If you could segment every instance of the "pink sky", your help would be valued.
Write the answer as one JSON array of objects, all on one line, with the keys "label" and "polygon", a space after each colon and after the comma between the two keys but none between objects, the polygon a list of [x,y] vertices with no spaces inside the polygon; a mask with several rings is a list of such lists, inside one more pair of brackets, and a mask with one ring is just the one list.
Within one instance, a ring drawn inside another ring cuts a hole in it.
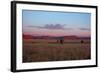
[{"label": "pink sky", "polygon": [[68,30],[55,29],[51,30],[53,29],[45,29],[39,28],[41,29],[37,28],[33,28],[27,27],[23,29],[23,33],[26,34],[27,34],[35,36],[68,36],[72,35],[84,37],[89,37],[91,35],[90,32],[91,31],[83,30],[76,29]]}]

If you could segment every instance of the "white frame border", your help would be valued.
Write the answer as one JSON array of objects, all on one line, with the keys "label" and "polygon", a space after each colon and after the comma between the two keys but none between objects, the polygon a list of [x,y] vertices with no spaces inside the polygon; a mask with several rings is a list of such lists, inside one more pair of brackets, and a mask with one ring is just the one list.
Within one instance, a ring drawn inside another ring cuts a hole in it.
[{"label": "white frame border", "polygon": [[[28,69],[33,69],[46,68],[61,67],[69,67],[80,66],[95,65],[96,65],[96,44],[94,43],[96,43],[95,39],[96,41],[96,36],[93,34],[96,34],[96,25],[93,24],[96,24],[95,18],[96,16],[96,10],[92,8],[86,8],[82,7],[84,8],[78,7],[69,7],[65,6],[67,7],[63,6],[65,7],[56,6],[52,6],[48,5],[49,6],[45,5],[36,5],[32,4],[34,5],[22,4],[18,4],[17,3],[16,8],[17,6],[16,11],[17,9],[16,16],[17,14],[16,19],[17,19],[16,24],[17,28],[16,26],[17,30],[16,31],[17,36],[16,53],[16,60],[17,58],[16,64],[17,68],[16,68],[17,70]],[[64,61],[48,62],[43,62],[39,63],[41,62],[37,63],[36,62],[34,63],[22,63],[22,9],[33,10],[40,10],[55,11],[64,11],[69,12],[67,11],[74,12],[82,12],[91,13],[91,45],[92,43],[91,48],[91,60],[83,60],[75,61],[77,60],[71,61]]]}]

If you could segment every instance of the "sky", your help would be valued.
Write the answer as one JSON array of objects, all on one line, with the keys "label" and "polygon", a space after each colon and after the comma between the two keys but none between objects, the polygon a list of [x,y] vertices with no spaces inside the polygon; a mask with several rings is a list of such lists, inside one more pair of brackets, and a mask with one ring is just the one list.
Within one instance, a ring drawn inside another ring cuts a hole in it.
[{"label": "sky", "polygon": [[22,13],[22,20],[23,34],[29,34],[35,36],[68,36],[72,35],[79,36],[88,36],[92,35],[90,33],[91,28],[90,30],[91,24],[91,15],[90,13],[86,13],[72,12],[64,12],[48,11],[41,11],[37,10],[39,11],[33,10],[23,10]]}]

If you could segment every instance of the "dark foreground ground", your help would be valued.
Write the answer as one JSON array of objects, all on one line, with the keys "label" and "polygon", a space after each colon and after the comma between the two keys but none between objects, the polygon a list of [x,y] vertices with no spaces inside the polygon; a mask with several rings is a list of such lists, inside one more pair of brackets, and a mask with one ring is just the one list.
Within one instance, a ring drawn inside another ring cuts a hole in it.
[{"label": "dark foreground ground", "polygon": [[81,44],[80,40],[67,40],[62,44],[56,42],[56,40],[46,40],[46,41],[43,39],[24,39],[23,42],[23,61],[24,63],[29,62],[36,62],[51,61],[57,61],[72,60],[81,60],[90,59],[91,57],[90,50],[91,52],[90,45],[90,40],[84,40],[83,44],[82,42]]}]

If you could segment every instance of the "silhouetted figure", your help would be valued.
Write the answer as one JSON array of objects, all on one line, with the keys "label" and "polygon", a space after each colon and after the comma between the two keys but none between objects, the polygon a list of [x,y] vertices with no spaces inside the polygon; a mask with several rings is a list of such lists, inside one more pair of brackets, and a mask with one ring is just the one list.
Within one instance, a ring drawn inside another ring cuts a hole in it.
[{"label": "silhouetted figure", "polygon": [[63,44],[64,42],[64,40],[62,39],[60,39],[60,43]]},{"label": "silhouetted figure", "polygon": [[59,37],[57,40],[57,43],[63,44],[64,42],[64,41],[63,37]]},{"label": "silhouetted figure", "polygon": [[84,43],[83,39],[82,41],[81,39],[81,43]]},{"label": "silhouetted figure", "polygon": [[59,43],[59,40],[57,38],[57,43]]}]

